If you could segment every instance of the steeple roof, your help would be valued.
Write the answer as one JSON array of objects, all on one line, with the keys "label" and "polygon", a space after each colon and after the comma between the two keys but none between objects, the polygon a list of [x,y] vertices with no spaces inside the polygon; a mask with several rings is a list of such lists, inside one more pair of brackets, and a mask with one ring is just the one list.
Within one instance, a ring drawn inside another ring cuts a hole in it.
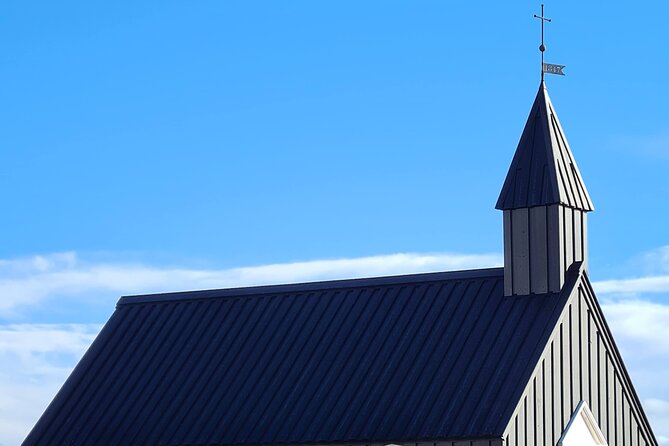
[{"label": "steeple roof", "polygon": [[496,205],[497,209],[504,210],[556,204],[561,204],[585,211],[592,211],[594,208],[567,141],[547,92],[544,82],[542,81],[534,102]]}]

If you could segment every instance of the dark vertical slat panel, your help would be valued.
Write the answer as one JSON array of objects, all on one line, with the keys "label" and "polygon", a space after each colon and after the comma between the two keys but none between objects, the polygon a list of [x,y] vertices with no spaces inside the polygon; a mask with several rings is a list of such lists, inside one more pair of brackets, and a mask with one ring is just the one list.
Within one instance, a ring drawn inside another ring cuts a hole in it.
[{"label": "dark vertical slat panel", "polygon": [[565,283],[566,277],[566,273],[568,266],[566,262],[565,245],[567,242],[565,238],[565,226],[564,207],[561,205],[556,205],[557,209],[558,218],[558,222],[559,254],[556,256],[559,260],[559,276],[560,290]]},{"label": "dark vertical slat panel", "polygon": [[571,208],[563,207],[564,213],[564,241],[565,263],[566,269],[572,264],[574,260],[573,225],[573,212]]},{"label": "dark vertical slat panel", "polygon": [[547,241],[547,234],[546,211],[545,207],[535,207],[530,209],[530,269],[531,289],[532,293],[541,294],[548,292],[548,264]]},{"label": "dark vertical slat panel", "polygon": [[535,399],[536,409],[535,426],[537,442],[538,445],[546,445],[545,413],[546,409],[545,390],[545,361],[542,358],[539,373],[537,374]]},{"label": "dark vertical slat panel", "polygon": [[599,413],[600,419],[599,423],[600,427],[607,439],[607,442],[609,439],[609,432],[608,427],[609,423],[608,410],[609,406],[608,401],[607,380],[608,372],[608,363],[606,357],[606,351],[600,333],[597,334],[598,356],[599,380],[599,390],[598,395]]},{"label": "dark vertical slat panel", "polygon": [[512,232],[511,211],[505,210],[503,214],[504,242],[504,293],[507,297],[513,294],[512,274],[513,270]]},{"label": "dark vertical slat panel", "polygon": [[579,382],[579,395],[581,400],[586,401],[592,411],[592,405],[590,401],[590,376],[589,372],[590,350],[590,345],[588,341],[588,307],[584,300],[580,286],[578,292],[578,347],[579,375],[581,378]]},{"label": "dark vertical slat panel", "polygon": [[574,397],[574,367],[573,360],[574,356],[573,339],[574,328],[573,323],[573,317],[574,305],[570,303],[565,316],[564,327],[564,348],[563,352],[564,358],[564,363],[563,372],[565,375],[565,396],[563,408],[564,415],[563,424],[563,428],[567,424],[572,414],[575,407],[573,403]]},{"label": "dark vertical slat panel", "polygon": [[571,381],[571,400],[570,415],[574,411],[581,399],[581,386],[582,382],[580,374],[581,364],[581,359],[580,354],[581,350],[580,333],[581,321],[579,312],[580,310],[580,302],[577,294],[575,302],[571,305],[569,314],[570,318],[570,343]]},{"label": "dark vertical slat panel", "polygon": [[620,446],[625,446],[624,437],[625,439],[624,430],[624,419],[623,396],[622,387],[618,373],[614,373],[615,395],[615,399],[616,401],[614,409],[615,410],[616,428],[616,444]]},{"label": "dark vertical slat panel", "polygon": [[583,261],[582,238],[582,218],[583,212],[579,210],[573,210],[573,224],[574,232],[573,236],[574,244],[574,261]]},{"label": "dark vertical slat panel", "polygon": [[632,446],[632,419],[633,417],[631,413],[630,408],[629,402],[624,391],[623,393],[623,420],[624,428],[625,442],[626,446]]},{"label": "dark vertical slat panel", "polygon": [[531,445],[536,445],[536,399],[536,380],[534,377],[531,381],[527,399],[527,410],[526,429],[527,435],[526,444]]},{"label": "dark vertical slat panel", "polygon": [[581,399],[587,402],[592,411],[594,412],[591,396],[590,381],[591,383],[591,364],[590,360],[591,356],[590,331],[587,303],[584,300],[580,286],[577,294],[579,294],[580,338],[580,360],[581,366],[580,370],[581,382]]},{"label": "dark vertical slat panel", "polygon": [[530,263],[529,240],[529,214],[528,209],[516,209],[512,210],[512,240],[513,262],[513,282],[514,294],[527,295],[530,291]]},{"label": "dark vertical slat panel", "polygon": [[547,444],[553,444],[553,407],[554,403],[553,392],[553,375],[552,352],[552,341],[547,348],[547,353],[544,358],[543,373],[543,384],[542,389],[544,401],[544,425],[544,436]]},{"label": "dark vertical slat panel", "polygon": [[569,346],[569,337],[570,333],[569,320],[569,316],[567,312],[565,320],[560,325],[560,349],[561,393],[561,406],[562,414],[560,428],[561,433],[571,417],[571,370]]},{"label": "dark vertical slat panel", "polygon": [[513,421],[513,426],[509,433],[508,438],[506,444],[509,446],[517,446],[518,444],[518,417],[515,417]]},{"label": "dark vertical slat panel", "polygon": [[634,416],[633,412],[631,412],[630,423],[630,432],[631,436],[630,443],[633,446],[639,446],[639,426],[635,416]]},{"label": "dark vertical slat panel", "polygon": [[607,422],[607,437],[611,445],[616,446],[615,439],[615,403],[615,383],[614,368],[607,352],[606,357],[606,400]]},{"label": "dark vertical slat panel", "polygon": [[583,308],[579,290],[576,290],[576,299],[573,308],[572,327],[573,325],[572,341],[574,348],[572,355],[572,363],[574,370],[574,388],[573,407],[575,408],[581,400],[585,400],[583,389],[585,379],[583,378],[584,366],[584,362],[587,355],[587,347],[584,342],[585,331],[584,327]]},{"label": "dark vertical slat panel", "polygon": [[526,430],[527,422],[527,399],[523,398],[521,407],[522,407],[518,417],[518,427],[516,441],[517,446],[527,446],[527,428]]},{"label": "dark vertical slat panel", "polygon": [[587,214],[582,212],[582,223],[581,232],[582,230],[581,238],[583,261],[586,270],[588,266],[588,240],[587,233],[588,229],[587,224]]},{"label": "dark vertical slat panel", "polygon": [[562,425],[561,421],[562,417],[562,396],[561,369],[560,340],[559,335],[552,344],[552,383],[551,390],[553,403],[552,414],[553,436],[553,441],[557,442],[562,431]]},{"label": "dark vertical slat panel", "polygon": [[562,242],[562,232],[560,223],[561,219],[560,209],[558,205],[552,205],[547,207],[547,234],[548,256],[548,268],[549,290],[552,292],[559,292],[562,286],[564,278],[563,268]]},{"label": "dark vertical slat panel", "polygon": [[589,376],[590,406],[594,416],[600,426],[601,426],[601,418],[599,402],[599,364],[598,341],[598,337],[595,324],[594,322],[589,308],[587,314],[589,338],[588,336],[589,348]]}]

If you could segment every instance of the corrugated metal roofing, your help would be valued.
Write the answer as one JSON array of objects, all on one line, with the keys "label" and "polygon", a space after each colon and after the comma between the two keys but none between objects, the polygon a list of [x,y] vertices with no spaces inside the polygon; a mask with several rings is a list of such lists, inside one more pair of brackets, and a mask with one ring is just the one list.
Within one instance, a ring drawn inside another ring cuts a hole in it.
[{"label": "corrugated metal roofing", "polygon": [[501,436],[566,299],[563,294],[504,297],[502,268],[451,273],[436,273],[393,277],[121,298],[113,315],[26,440],[23,445],[209,445],[368,442]]},{"label": "corrugated metal roofing", "polygon": [[562,204],[585,211],[595,210],[593,206],[569,146],[543,82],[542,81],[496,205],[497,209],[512,209],[555,204]]}]

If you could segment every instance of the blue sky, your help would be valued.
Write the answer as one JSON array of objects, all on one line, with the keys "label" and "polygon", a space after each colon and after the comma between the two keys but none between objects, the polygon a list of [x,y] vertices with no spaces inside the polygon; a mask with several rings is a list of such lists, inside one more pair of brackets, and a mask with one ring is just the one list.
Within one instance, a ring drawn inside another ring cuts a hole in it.
[{"label": "blue sky", "polygon": [[[18,445],[111,312],[120,294],[489,266],[502,263],[501,214],[493,207],[539,83],[538,2],[352,1],[248,1],[14,2],[4,4],[0,16],[0,198],[4,206],[0,236],[0,373],[0,445]],[[669,343],[660,335],[669,323],[669,178],[669,140],[664,23],[669,7],[665,2],[560,2],[547,4],[546,61],[566,65],[567,77],[549,77],[547,86],[596,208],[589,221],[590,272],[620,347],[657,434],[669,438],[669,385],[661,382],[669,363]]]}]

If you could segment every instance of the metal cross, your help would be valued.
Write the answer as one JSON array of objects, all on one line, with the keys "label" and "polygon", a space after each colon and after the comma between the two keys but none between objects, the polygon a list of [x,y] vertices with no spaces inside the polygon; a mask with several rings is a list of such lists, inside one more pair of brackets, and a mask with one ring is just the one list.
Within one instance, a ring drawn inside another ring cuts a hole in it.
[{"label": "metal cross", "polygon": [[541,79],[543,83],[544,77],[544,53],[546,48],[544,44],[544,22],[551,22],[551,18],[544,17],[544,4],[541,4],[541,17],[534,14],[534,18],[541,19],[541,44],[539,47],[541,54]]}]

